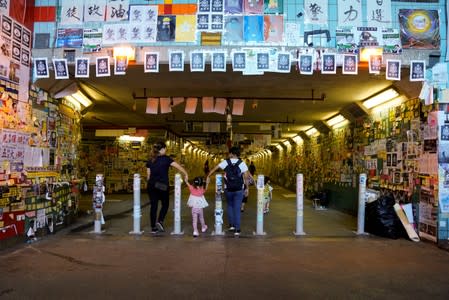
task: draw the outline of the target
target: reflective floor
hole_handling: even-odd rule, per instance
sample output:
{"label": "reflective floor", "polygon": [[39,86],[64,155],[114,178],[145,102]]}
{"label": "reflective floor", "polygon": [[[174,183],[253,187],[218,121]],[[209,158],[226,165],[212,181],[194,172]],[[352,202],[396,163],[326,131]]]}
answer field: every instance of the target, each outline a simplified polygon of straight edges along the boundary
{"label": "reflective floor", "polygon": [[[295,236],[296,220],[296,198],[291,192],[275,186],[273,201],[269,213],[264,216],[264,235],[253,235],[256,228],[256,191],[252,189],[248,205],[242,217],[242,237],[236,238],[230,234],[215,236],[210,233],[214,229],[213,200],[205,210],[209,231],[197,238],[192,237],[191,218],[189,209],[182,204],[182,235],[173,235],[173,202],[165,223],[167,232],[155,235],[149,233],[147,195],[141,194],[141,201],[143,205],[141,225],[143,235],[129,235],[133,228],[133,195],[107,195],[105,209],[106,223],[101,234],[93,233],[92,215],[81,219],[71,227],[31,244],[25,244],[0,252],[0,299],[231,299],[446,299],[449,294],[449,253],[427,242],[415,243],[405,239],[391,240],[370,235],[364,236],[355,235],[357,220],[353,217],[334,210],[313,210],[311,201],[306,200],[304,206],[304,230],[307,235]],[[89,205],[90,198],[87,194],[85,205]],[[183,190],[182,200],[188,197]]]}

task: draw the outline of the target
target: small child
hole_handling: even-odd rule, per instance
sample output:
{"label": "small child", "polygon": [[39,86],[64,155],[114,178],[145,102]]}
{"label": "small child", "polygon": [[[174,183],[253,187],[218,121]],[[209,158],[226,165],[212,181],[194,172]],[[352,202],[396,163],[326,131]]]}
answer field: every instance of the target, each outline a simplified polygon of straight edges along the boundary
{"label": "small child", "polygon": [[201,230],[204,234],[208,227],[205,223],[204,218],[203,208],[207,207],[208,204],[204,196],[204,194],[207,188],[208,183],[206,183],[202,177],[195,177],[193,181],[193,185],[186,181],[187,186],[188,186],[190,191],[190,195],[188,200],[187,205],[192,208],[192,214],[193,234],[194,238],[199,236],[197,225],[198,217],[202,226]]}
{"label": "small child", "polygon": [[264,176],[264,189],[263,193],[264,201],[264,213],[268,213],[269,211],[269,206],[272,199],[272,192],[273,188],[270,184],[270,179],[268,176]]}

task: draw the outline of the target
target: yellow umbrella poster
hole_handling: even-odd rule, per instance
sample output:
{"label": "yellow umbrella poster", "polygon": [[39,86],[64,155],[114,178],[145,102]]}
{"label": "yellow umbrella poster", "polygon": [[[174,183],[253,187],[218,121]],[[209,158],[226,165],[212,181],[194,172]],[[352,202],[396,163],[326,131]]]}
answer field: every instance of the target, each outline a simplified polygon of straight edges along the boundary
{"label": "yellow umbrella poster", "polygon": [[178,42],[195,42],[196,40],[196,16],[194,15],[177,15],[176,20],[176,30],[175,41]]}

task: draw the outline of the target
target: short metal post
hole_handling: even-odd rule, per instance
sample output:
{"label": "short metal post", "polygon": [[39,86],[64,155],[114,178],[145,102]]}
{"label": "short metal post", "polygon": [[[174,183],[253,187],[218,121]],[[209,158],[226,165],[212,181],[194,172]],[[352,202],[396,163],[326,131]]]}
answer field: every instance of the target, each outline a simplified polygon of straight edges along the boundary
{"label": "short metal post", "polygon": [[93,189],[93,206],[95,214],[94,225],[94,229],[93,233],[97,234],[102,233],[101,226],[101,225],[105,223],[102,210],[104,202],[105,202],[105,195],[104,178],[103,174],[97,174],[96,177],[95,185]]}
{"label": "short metal post", "polygon": [[184,233],[181,229],[181,176],[178,172],[175,176],[174,200],[174,231],[170,234],[175,235],[183,235]]}
{"label": "short metal post", "polygon": [[359,175],[359,184],[358,205],[358,220],[357,233],[358,235],[362,235],[366,234],[364,231],[365,220],[365,216],[366,194],[366,184],[367,176],[364,172]]}
{"label": "short metal post", "polygon": [[223,178],[222,174],[217,174],[216,176],[215,191],[215,229],[212,233],[212,235],[224,235],[223,228],[222,230],[223,220],[222,198],[223,190]]}
{"label": "short metal post", "polygon": [[266,235],[266,232],[264,232],[263,228],[264,212],[263,214],[264,204],[264,175],[260,174],[257,179],[257,207],[256,230],[255,235]]}
{"label": "short metal post", "polygon": [[140,195],[141,191],[140,187],[141,181],[140,174],[136,173],[135,175],[134,173],[133,184],[133,231],[130,232],[130,234],[134,234],[139,235],[143,233],[144,232],[140,230],[141,208],[141,203]]}
{"label": "short metal post", "polygon": [[294,235],[303,235],[307,234],[303,231],[303,220],[304,210],[304,206],[303,179],[303,174],[299,173],[296,176],[296,203],[297,201],[296,210],[296,232],[294,232]]}

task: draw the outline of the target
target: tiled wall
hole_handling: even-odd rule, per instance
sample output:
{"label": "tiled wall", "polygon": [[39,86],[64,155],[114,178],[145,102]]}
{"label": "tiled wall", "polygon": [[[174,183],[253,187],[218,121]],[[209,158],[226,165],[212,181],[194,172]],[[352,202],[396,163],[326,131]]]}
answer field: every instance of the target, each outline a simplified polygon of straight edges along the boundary
{"label": "tiled wall", "polygon": [[[51,46],[52,46],[55,38],[57,11],[56,6],[57,0],[36,0],[35,5],[35,33],[49,33]],[[440,9],[441,53],[445,54],[447,41],[446,37],[445,10],[445,0],[440,0],[439,3],[423,3],[414,1],[406,2],[398,2],[392,1],[392,15],[397,16],[399,9],[405,8],[428,9]],[[300,17],[297,16],[299,12],[304,12],[303,8],[304,4],[304,0],[284,0],[284,8],[285,22],[295,22],[299,23],[301,32],[308,30],[320,29],[320,26],[314,25],[304,25],[304,16]],[[330,31],[332,39],[330,43],[323,41],[321,45],[314,43],[315,46],[331,47],[335,47],[335,32],[337,24],[337,0],[329,0],[329,21],[328,28]],[[196,0],[159,0],[157,1],[151,1],[151,4],[163,4],[168,5],[173,4],[172,9],[176,10],[176,4],[196,4]],[[169,44],[165,42],[163,43],[154,43],[155,46],[184,45],[180,43],[175,43]],[[148,1],[138,0],[131,0],[129,4],[148,4]],[[399,28],[398,18],[393,17],[393,28]],[[366,1],[375,1],[373,0],[363,0],[363,12],[366,11]],[[89,26],[98,27],[100,24],[90,22]],[[366,19],[365,13],[362,19]]]}

